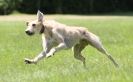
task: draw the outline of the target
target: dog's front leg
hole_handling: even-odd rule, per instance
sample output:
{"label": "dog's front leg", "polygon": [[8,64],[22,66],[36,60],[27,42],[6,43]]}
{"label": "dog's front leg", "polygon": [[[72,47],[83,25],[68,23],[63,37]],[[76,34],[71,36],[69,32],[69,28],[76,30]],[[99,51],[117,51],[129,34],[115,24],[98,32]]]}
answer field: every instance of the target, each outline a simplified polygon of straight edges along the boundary
{"label": "dog's front leg", "polygon": [[47,52],[43,51],[33,59],[31,59],[25,58],[26,65],[27,64],[36,64],[37,62],[45,57],[46,57],[46,53]]}
{"label": "dog's front leg", "polygon": [[35,57],[34,59],[30,59],[26,58],[25,59],[26,64],[36,64],[37,62],[45,57],[46,57],[46,55],[50,50],[52,47],[50,44],[53,44],[48,42],[49,41],[44,41],[43,44],[43,48],[44,48],[42,52]]}
{"label": "dog's front leg", "polygon": [[66,49],[67,47],[65,43],[61,43],[56,47],[52,48],[48,54],[46,54],[46,56],[47,58],[53,56],[54,53],[63,49]]}

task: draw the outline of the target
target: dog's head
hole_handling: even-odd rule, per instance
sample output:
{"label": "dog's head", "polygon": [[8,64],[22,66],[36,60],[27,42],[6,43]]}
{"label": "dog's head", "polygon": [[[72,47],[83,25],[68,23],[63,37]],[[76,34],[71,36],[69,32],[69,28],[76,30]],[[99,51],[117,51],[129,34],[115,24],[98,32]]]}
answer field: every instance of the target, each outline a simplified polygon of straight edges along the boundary
{"label": "dog's head", "polygon": [[43,33],[45,28],[44,29],[43,20],[43,12],[42,14],[39,10],[37,13],[37,20],[29,22],[26,23],[27,27],[27,29],[25,31],[27,35],[32,35],[36,33],[36,32],[42,34]]}

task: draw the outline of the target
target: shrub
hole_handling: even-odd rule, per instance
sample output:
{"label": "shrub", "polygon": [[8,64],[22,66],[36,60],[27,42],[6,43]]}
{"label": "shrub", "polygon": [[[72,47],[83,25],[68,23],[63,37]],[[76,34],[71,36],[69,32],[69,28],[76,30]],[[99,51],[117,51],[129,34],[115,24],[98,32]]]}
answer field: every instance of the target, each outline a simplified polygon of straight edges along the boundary
{"label": "shrub", "polygon": [[0,0],[0,13],[1,15],[5,15],[9,14],[13,12],[13,9],[14,11],[22,0]]}

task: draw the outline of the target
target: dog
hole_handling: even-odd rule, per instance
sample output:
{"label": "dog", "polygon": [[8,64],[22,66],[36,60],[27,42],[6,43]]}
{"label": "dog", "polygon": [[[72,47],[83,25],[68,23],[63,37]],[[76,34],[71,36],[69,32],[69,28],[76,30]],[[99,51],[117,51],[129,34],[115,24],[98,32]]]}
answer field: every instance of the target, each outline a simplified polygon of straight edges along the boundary
{"label": "dog", "polygon": [[72,49],[74,53],[74,57],[79,60],[82,61],[84,66],[86,67],[86,64],[85,59],[81,53],[82,50],[88,45],[90,45],[95,48],[99,51],[107,56],[113,63],[117,68],[118,66],[118,65],[112,57],[105,49],[102,44],[98,36],[90,32],[84,27],[80,27],[68,26],[64,24],[62,24],[53,20],[45,20],[42,12],[38,11],[37,14],[37,20],[35,20],[31,22],[27,22],[27,29],[25,31],[27,35],[31,36],[35,34],[36,33],[38,33],[42,35],[42,41],[43,51],[34,58],[32,59],[25,58],[25,63],[28,64],[37,64],[38,61],[44,58],[48,58],[52,56],[57,52],[64,49],[68,49],[72,48]]}

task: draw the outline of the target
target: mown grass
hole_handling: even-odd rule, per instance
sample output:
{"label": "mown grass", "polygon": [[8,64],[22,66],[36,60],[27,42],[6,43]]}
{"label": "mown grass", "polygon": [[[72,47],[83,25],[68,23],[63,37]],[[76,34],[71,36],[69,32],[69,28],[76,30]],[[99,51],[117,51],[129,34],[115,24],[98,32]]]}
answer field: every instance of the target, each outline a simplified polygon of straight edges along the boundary
{"label": "mown grass", "polygon": [[26,65],[24,62],[24,58],[27,57],[33,58],[34,57],[42,50],[41,43],[41,37],[40,35],[36,35],[32,37],[27,36],[24,32],[25,28],[25,22],[21,21],[1,21],[0,24],[0,82],[133,82],[133,42],[133,17],[129,16],[131,17],[125,17],[111,18],[111,16],[108,20],[108,17],[103,19],[98,18],[92,19],[83,19],[81,18],[77,19],[71,18],[73,19],[61,18],[56,18],[57,21],[70,25],[83,26],[87,28],[92,32],[96,34],[101,37],[101,41],[102,40],[104,45],[107,49],[113,56],[116,59],[120,66],[119,68],[115,68],[111,62],[103,55],[100,53],[95,49],[89,46],[83,51],[84,55],[86,58],[87,67],[86,69],[83,67],[81,62],[74,59],[73,54],[70,50],[66,51],[64,50],[59,52],[55,54],[55,56],[45,60],[40,61],[37,65]]}

